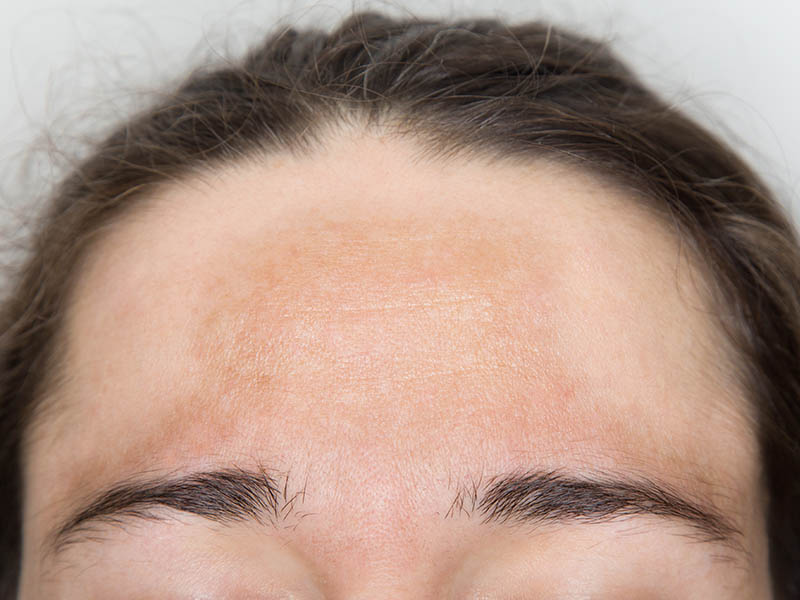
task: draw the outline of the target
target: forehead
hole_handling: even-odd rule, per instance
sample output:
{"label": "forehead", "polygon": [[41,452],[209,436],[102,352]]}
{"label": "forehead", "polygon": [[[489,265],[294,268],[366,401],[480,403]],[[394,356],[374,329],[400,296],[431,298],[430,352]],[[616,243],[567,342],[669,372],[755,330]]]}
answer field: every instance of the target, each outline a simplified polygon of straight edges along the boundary
{"label": "forehead", "polygon": [[[95,249],[76,290],[67,322],[69,381],[59,393],[60,408],[44,426],[40,442],[31,447],[29,497],[36,500],[38,482],[47,481],[53,497],[64,498],[141,470],[184,468],[214,460],[266,462],[330,482],[317,497],[363,515],[413,502],[409,490],[421,483],[477,470],[527,466],[622,467],[642,474],[657,473],[708,494],[723,488],[727,502],[749,500],[755,453],[740,398],[721,367],[719,339],[704,312],[710,310],[699,275],[668,229],[636,207],[632,199],[578,172],[543,162],[525,167],[469,161],[416,162],[414,147],[398,140],[366,137],[339,141],[309,158],[274,156],[192,179],[164,190],[143,209],[121,221]],[[355,509],[345,490],[366,479],[374,483]]]}

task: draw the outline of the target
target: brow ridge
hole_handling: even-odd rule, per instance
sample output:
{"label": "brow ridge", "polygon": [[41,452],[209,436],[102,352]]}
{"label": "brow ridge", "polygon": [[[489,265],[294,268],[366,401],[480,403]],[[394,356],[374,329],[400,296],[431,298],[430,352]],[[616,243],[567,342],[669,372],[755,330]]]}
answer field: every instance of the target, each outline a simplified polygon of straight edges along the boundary
{"label": "brow ridge", "polygon": [[[688,525],[699,540],[720,543],[743,550],[740,541],[742,534],[731,521],[712,506],[687,497],[671,487],[647,478],[634,478],[611,474],[573,474],[555,470],[546,471],[532,469],[500,474],[485,481],[481,478],[461,486],[444,517],[480,515],[482,524],[533,525],[543,523],[604,523],[635,516],[655,516]],[[95,526],[106,524],[123,525],[134,519],[148,520],[166,518],[155,509],[164,508],[195,515],[222,524],[249,522],[277,526],[294,513],[304,516],[298,510],[305,498],[306,486],[294,494],[288,493],[289,477],[271,473],[262,467],[252,470],[233,467],[174,476],[128,479],[103,491],[54,530],[47,544],[50,551],[59,552],[65,546],[87,538]]]}

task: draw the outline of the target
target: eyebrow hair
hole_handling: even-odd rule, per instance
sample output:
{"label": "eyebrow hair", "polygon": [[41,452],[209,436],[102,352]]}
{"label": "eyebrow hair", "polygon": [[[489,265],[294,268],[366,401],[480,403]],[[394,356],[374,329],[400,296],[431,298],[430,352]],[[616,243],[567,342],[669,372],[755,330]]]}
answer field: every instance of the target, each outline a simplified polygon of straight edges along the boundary
{"label": "eyebrow hair", "polygon": [[[654,516],[692,527],[700,541],[723,544],[735,548],[743,555],[748,555],[739,542],[743,533],[715,508],[687,498],[674,489],[646,478],[635,479],[604,474],[572,475],[556,471],[531,470],[507,473],[493,477],[485,482],[473,480],[470,485],[461,486],[444,517],[482,515],[482,524],[602,523],[635,516]],[[66,546],[88,540],[96,527],[105,524],[124,525],[136,519],[157,520],[166,518],[155,509],[164,508],[199,516],[216,523],[229,524],[249,521],[277,526],[295,511],[301,517],[311,513],[300,513],[297,508],[305,498],[306,487],[293,494],[288,494],[288,472],[281,483],[264,469],[254,470],[231,468],[140,481],[134,479],[120,483],[104,491],[52,532],[47,545],[50,551],[59,552]]]}
{"label": "eyebrow hair", "polygon": [[477,512],[483,516],[482,523],[536,524],[541,523],[602,523],[635,516],[654,516],[689,526],[701,541],[725,544],[743,551],[740,542],[743,534],[731,521],[712,506],[687,497],[671,487],[647,478],[628,478],[599,473],[586,476],[575,476],[552,470],[546,471],[535,470],[514,472],[493,477],[484,484],[474,482],[469,486],[461,486],[445,517],[465,513],[469,516]]}
{"label": "eyebrow hair", "polygon": [[268,473],[265,469],[249,470],[234,468],[199,472],[180,476],[151,478],[145,481],[133,479],[119,483],[99,494],[83,508],[75,513],[50,535],[46,544],[50,551],[59,552],[65,547],[88,537],[98,525],[111,524],[121,526],[136,519],[159,520],[164,517],[155,511],[160,508],[196,515],[221,524],[254,521],[262,525],[268,523],[275,525],[285,521],[305,495],[305,487],[293,494],[288,493],[288,473],[283,476],[282,486],[279,477]]}

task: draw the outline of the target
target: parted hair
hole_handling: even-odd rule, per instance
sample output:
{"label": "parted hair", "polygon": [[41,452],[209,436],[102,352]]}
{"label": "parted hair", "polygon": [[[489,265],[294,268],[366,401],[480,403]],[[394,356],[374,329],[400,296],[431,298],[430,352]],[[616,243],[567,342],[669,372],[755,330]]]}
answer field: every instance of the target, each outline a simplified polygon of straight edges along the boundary
{"label": "parted hair", "polygon": [[509,24],[500,19],[427,19],[368,11],[352,13],[330,30],[280,26],[239,60],[203,65],[164,91],[160,99],[98,138],[92,149],[55,187],[30,234],[26,257],[9,277],[0,308],[0,501],[0,595],[9,600],[16,596],[20,569],[24,450],[32,425],[48,416],[42,407],[57,399],[58,379],[64,375],[63,316],[80,269],[103,229],[152,197],[156,188],[229,163],[281,150],[312,152],[325,129],[348,123],[387,128],[415,139],[434,156],[474,152],[517,161],[544,157],[573,165],[632,190],[631,202],[643,203],[662,215],[707,267],[716,307],[714,317],[730,342],[739,382],[753,408],[765,489],[771,573],[775,599],[800,599],[800,246],[795,229],[771,190],[727,144],[653,92],[613,53],[608,43],[536,21]]}

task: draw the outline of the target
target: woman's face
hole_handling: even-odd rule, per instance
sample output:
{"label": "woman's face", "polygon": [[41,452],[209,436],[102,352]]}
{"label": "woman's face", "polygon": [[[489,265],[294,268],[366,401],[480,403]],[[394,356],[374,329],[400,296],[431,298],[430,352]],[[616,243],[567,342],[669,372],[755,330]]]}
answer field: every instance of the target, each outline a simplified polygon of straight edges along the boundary
{"label": "woman's face", "polygon": [[528,165],[417,158],[418,147],[392,137],[343,135],[311,157],[275,156],[173,185],[106,233],[83,270],[65,326],[68,377],[30,437],[25,476],[23,599],[438,599],[459,600],[746,599],[770,597],[757,449],[744,395],[734,382],[727,347],[711,322],[703,277],[675,236],[626,195],[574,170],[539,162]]}

